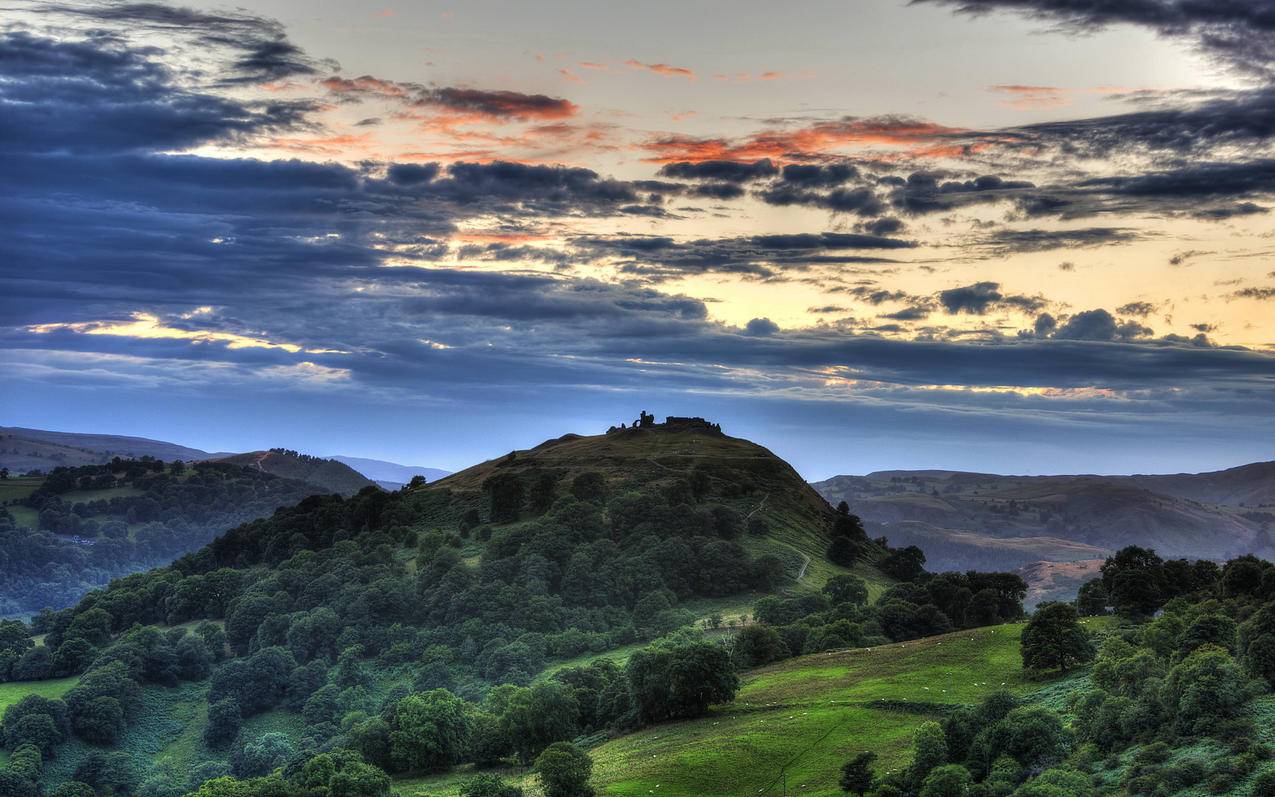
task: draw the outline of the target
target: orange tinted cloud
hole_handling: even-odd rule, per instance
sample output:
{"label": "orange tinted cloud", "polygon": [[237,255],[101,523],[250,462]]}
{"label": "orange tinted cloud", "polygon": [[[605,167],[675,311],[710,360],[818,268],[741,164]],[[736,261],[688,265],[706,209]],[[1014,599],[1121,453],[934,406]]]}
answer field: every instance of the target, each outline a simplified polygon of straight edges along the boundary
{"label": "orange tinted cloud", "polygon": [[1010,84],[988,86],[990,92],[1007,95],[1006,99],[1000,103],[1005,106],[1022,109],[1060,107],[1070,105],[1074,94],[1113,94],[1127,92],[1131,89],[1113,86],[1103,86],[1084,88],[1067,88],[1048,86]]}
{"label": "orange tinted cloud", "polygon": [[632,59],[628,59],[623,63],[631,68],[648,71],[668,77],[678,77],[693,81],[697,78],[695,72],[689,68],[677,67],[662,63],[647,63]]}
{"label": "orange tinted cloud", "polygon": [[645,160],[659,163],[683,161],[697,162],[712,160],[753,161],[767,157],[779,161],[807,159],[840,148],[881,146],[906,148],[916,155],[937,157],[959,154],[966,145],[951,141],[969,131],[904,117],[878,117],[866,119],[849,119],[815,123],[807,127],[758,133],[739,141],[716,138],[696,138],[685,136],[669,136],[648,141],[642,147],[653,154]]}

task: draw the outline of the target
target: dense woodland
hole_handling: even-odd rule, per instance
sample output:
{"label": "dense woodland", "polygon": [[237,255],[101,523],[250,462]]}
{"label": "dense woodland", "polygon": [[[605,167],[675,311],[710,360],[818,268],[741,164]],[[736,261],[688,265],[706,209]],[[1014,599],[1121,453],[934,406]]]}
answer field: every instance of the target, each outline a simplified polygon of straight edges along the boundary
{"label": "dense woodland", "polygon": [[[15,502],[10,508],[0,507],[0,615],[15,615],[71,605],[88,591],[106,585],[111,579],[171,562],[176,557],[201,547],[224,531],[297,502],[316,490],[313,486],[235,465],[220,463],[165,463],[156,459],[116,460],[107,464],[54,469],[32,494]],[[17,522],[15,515],[35,518],[32,522]]]}

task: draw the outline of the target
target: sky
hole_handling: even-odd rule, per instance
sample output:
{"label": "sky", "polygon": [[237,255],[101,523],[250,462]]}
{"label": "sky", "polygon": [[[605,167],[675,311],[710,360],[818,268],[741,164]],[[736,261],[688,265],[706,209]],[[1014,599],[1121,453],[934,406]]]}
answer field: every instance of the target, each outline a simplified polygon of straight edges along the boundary
{"label": "sky", "polygon": [[223,452],[281,446],[455,469],[569,432],[594,433],[639,414],[706,416],[786,457],[808,479],[894,468],[941,468],[1009,473],[1197,472],[1275,457],[1275,6],[1270,0],[858,0],[854,2],[388,2],[268,0],[242,6],[0,1],[0,424],[142,436]]}

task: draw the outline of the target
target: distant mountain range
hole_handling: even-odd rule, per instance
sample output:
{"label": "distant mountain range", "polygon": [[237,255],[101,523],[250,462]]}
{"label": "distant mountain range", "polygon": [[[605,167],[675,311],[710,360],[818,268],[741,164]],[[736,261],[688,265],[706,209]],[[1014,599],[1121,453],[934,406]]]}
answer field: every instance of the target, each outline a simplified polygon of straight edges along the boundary
{"label": "distant mountain range", "polygon": [[1123,546],[1138,545],[1155,549],[1161,556],[1222,560],[1249,552],[1268,557],[1275,554],[1275,461],[1198,474],[1107,476],[1092,475],[1012,476],[937,470],[876,472],[863,476],[837,476],[813,485],[829,502],[847,501],[873,536],[886,535],[892,544],[916,544],[926,552],[930,570],[1018,568],[1032,587],[1034,599],[1070,597],[1079,583],[1093,577],[1098,563]]}
{"label": "distant mountain range", "polygon": [[450,471],[435,468],[403,465],[386,461],[341,455],[334,455],[327,458],[343,463],[368,478],[383,486],[396,488],[411,481],[414,476],[423,476],[429,483],[450,475]]}
{"label": "distant mountain range", "polygon": [[104,464],[114,458],[133,459],[148,456],[166,461],[181,460],[189,462],[223,460],[249,466],[279,476],[311,483],[328,491],[350,494],[374,482],[388,489],[396,489],[420,474],[431,482],[449,474],[444,470],[341,455],[317,458],[278,449],[245,453],[209,452],[159,440],[128,436],[59,432],[19,427],[0,427],[0,465],[15,475],[37,470],[46,472],[57,467]]}

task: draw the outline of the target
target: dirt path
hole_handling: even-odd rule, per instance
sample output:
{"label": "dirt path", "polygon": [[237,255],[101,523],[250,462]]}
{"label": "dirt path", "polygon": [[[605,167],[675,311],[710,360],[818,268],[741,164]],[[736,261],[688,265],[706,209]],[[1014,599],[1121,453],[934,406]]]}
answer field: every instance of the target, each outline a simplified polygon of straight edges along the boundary
{"label": "dirt path", "polygon": [[767,492],[756,507],[748,513],[745,519],[747,520],[752,518],[755,514],[763,508],[769,496],[769,492]]}

